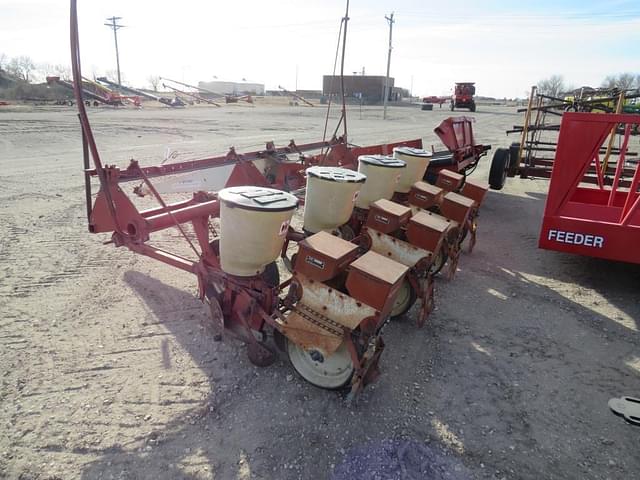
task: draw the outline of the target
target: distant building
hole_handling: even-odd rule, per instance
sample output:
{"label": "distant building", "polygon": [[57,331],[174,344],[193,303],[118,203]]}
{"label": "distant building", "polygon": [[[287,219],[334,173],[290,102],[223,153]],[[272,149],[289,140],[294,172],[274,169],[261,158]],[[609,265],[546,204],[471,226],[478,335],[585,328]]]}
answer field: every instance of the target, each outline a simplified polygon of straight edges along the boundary
{"label": "distant building", "polygon": [[[357,98],[368,104],[383,103],[383,94],[386,76],[354,75],[344,75],[344,87],[346,97]],[[339,76],[325,75],[323,78],[323,95],[327,96],[334,95],[340,95],[341,89],[341,80]],[[394,86],[394,78],[389,77],[389,101],[399,101],[403,98],[408,96],[408,90],[400,88]]]}
{"label": "distant building", "polygon": [[244,95],[248,94],[253,95],[264,95],[265,91],[265,84],[242,82],[218,81],[202,82],[202,81],[198,83],[198,87],[223,95]]}

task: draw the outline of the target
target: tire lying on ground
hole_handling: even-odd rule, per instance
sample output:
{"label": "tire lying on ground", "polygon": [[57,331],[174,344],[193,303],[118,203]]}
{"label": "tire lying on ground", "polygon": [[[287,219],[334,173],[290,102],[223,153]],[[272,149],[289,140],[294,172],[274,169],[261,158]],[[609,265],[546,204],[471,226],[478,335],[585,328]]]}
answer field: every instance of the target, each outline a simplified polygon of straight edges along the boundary
{"label": "tire lying on ground", "polygon": [[509,163],[510,154],[509,149],[504,148],[500,148],[496,150],[492,160],[489,175],[489,183],[491,188],[495,190],[501,190],[504,186],[507,174],[507,170]]}

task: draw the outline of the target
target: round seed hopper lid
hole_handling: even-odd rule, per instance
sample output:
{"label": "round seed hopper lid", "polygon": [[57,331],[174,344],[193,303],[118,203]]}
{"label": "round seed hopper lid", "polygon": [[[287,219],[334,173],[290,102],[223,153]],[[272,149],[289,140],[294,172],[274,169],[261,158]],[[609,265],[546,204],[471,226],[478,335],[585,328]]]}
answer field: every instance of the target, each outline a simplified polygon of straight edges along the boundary
{"label": "round seed hopper lid", "polygon": [[307,169],[306,171],[307,175],[324,180],[336,182],[351,183],[364,183],[366,179],[366,175],[356,171],[337,167],[331,167],[315,166]]}
{"label": "round seed hopper lid", "polygon": [[420,157],[429,157],[429,158],[433,156],[432,152],[424,149],[409,147],[403,146],[401,147],[397,147],[393,149],[394,153],[397,153],[409,156]]}
{"label": "round seed hopper lid", "polygon": [[240,187],[232,187],[221,190],[218,194],[218,198],[223,202],[229,206],[249,210],[259,211],[276,212],[291,210],[297,207],[299,202],[297,198],[292,194],[275,189],[261,187],[245,186]]}
{"label": "round seed hopper lid", "polygon": [[369,165],[390,168],[402,168],[406,167],[406,162],[395,158],[391,156],[379,155],[362,155],[358,157],[358,161]]}

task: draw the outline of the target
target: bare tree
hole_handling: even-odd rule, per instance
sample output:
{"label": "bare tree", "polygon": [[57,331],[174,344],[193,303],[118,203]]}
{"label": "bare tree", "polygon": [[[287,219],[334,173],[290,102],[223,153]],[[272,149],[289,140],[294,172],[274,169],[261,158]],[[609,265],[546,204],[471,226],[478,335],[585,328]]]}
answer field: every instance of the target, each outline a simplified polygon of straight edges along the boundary
{"label": "bare tree", "polygon": [[602,83],[602,87],[607,88],[617,88],[623,90],[627,90],[635,88],[640,87],[640,75],[636,75],[632,73],[627,72],[616,75],[608,75]]}
{"label": "bare tree", "polygon": [[4,53],[0,53],[0,70],[2,70],[6,65],[8,61],[8,56]]}
{"label": "bare tree", "polygon": [[147,79],[153,90],[153,91],[157,92],[158,90],[158,86],[160,82],[160,77],[156,75],[150,75]]}
{"label": "bare tree", "polygon": [[18,78],[27,82],[29,82],[31,78],[31,74],[35,69],[35,65],[33,61],[30,57],[26,56],[21,56],[12,58],[7,65],[7,71],[11,74]]}
{"label": "bare tree", "polygon": [[31,81],[30,80],[31,74],[35,69],[35,64],[31,58],[27,56],[21,56],[17,58],[23,75],[23,79],[27,82]]}
{"label": "bare tree", "polygon": [[63,64],[56,64],[54,67],[54,71],[56,75],[62,78],[62,79],[69,80],[72,78],[72,74],[70,66]]}
{"label": "bare tree", "polygon": [[553,75],[546,79],[540,80],[537,85],[538,94],[539,93],[553,97],[558,98],[560,94],[566,91],[566,86],[563,77],[560,75]]}
{"label": "bare tree", "polygon": [[601,84],[602,87],[605,88],[611,89],[616,87],[616,82],[617,80],[615,75],[607,75]]}
{"label": "bare tree", "polygon": [[36,72],[41,76],[45,78],[50,76],[54,76],[59,77],[65,80],[71,79],[71,69],[67,65],[61,64],[40,63],[37,67]]}
{"label": "bare tree", "polygon": [[6,65],[6,71],[14,77],[22,79],[22,75],[20,65],[17,57],[14,57],[10,59]]}

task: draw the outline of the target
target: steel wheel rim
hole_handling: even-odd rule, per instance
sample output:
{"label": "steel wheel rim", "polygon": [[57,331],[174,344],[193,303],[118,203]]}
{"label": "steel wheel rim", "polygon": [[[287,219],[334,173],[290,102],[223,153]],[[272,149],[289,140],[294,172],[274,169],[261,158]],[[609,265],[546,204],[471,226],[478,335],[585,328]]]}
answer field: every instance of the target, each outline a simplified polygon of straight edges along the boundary
{"label": "steel wheel rim", "polygon": [[287,352],[290,360],[294,368],[305,380],[314,385],[322,388],[331,389],[339,388],[345,385],[351,378],[354,372],[354,368],[350,353],[345,340],[332,355],[324,355],[324,361],[321,363],[313,360],[308,352],[298,345],[291,341],[287,341]]}
{"label": "steel wheel rim", "polygon": [[399,290],[395,301],[390,314],[391,318],[399,315],[407,309],[407,305],[411,300],[411,286],[408,280],[404,278]]}

